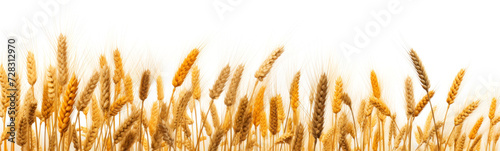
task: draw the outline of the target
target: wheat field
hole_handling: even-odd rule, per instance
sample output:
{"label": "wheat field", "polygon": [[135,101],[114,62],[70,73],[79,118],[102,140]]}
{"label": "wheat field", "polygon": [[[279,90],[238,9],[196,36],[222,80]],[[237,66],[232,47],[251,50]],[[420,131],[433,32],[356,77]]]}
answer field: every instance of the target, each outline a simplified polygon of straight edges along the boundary
{"label": "wheat field", "polygon": [[[99,65],[95,71],[87,70],[93,74],[87,79],[83,79],[69,66],[68,49],[65,34],[58,37],[55,53],[58,63],[42,67],[43,71],[37,70],[37,63],[45,60],[36,60],[33,52],[28,51],[25,58],[17,58],[25,63],[26,79],[19,79],[19,76],[11,77],[10,72],[1,65],[0,78],[2,99],[0,107],[0,116],[3,124],[1,135],[1,150],[34,150],[38,151],[71,150],[97,151],[134,150],[208,150],[212,151],[251,150],[290,150],[294,151],[307,150],[352,150],[357,151],[380,150],[495,150],[499,148],[497,144],[500,136],[500,129],[495,127],[500,120],[500,116],[496,115],[496,98],[469,101],[465,106],[456,105],[455,101],[466,73],[465,69],[459,70],[449,89],[446,100],[432,100],[435,93],[422,61],[415,50],[411,49],[408,52],[416,79],[409,77],[399,83],[404,86],[404,106],[398,106],[406,112],[397,112],[389,106],[382,93],[387,93],[380,84],[375,70],[370,70],[371,95],[360,100],[351,100],[351,96],[357,95],[346,93],[345,88],[349,83],[344,76],[332,77],[329,72],[303,73],[299,70],[290,75],[275,75],[289,80],[289,91],[276,91],[274,86],[269,84],[270,76],[273,65],[286,51],[284,45],[274,49],[256,71],[245,71],[244,64],[228,64],[218,70],[218,77],[210,82],[212,86],[208,88],[201,87],[199,83],[207,83],[208,78],[203,80],[197,60],[203,48],[195,48],[189,51],[175,73],[167,73],[173,75],[171,86],[169,79],[164,79],[147,68],[139,73],[124,70],[124,62],[119,49],[112,50],[112,60],[107,60],[105,55],[97,56]],[[437,118],[434,103],[446,101],[444,118]],[[414,118],[427,115],[422,113],[426,107],[431,111],[422,123],[417,122]],[[302,74],[314,75],[315,82],[300,78]],[[489,105],[489,110],[476,111],[480,103]],[[242,76],[253,72],[252,79],[244,82]],[[21,80],[27,80],[30,85],[22,85],[30,89],[21,89]],[[418,89],[425,91],[425,95],[417,96],[413,92]],[[156,93],[157,98],[148,99],[149,93]],[[44,86],[40,92],[36,92],[35,85]],[[311,92],[306,94],[300,93],[304,87]],[[395,120],[397,116],[406,118],[403,122]],[[164,87],[173,87],[172,92],[166,92]],[[310,88],[302,83],[313,83],[314,87]],[[468,117],[473,114],[479,114],[478,118]],[[42,94],[42,98],[36,98],[34,94]],[[150,91],[150,87],[156,87],[156,92]],[[458,114],[449,114],[452,110]]]}

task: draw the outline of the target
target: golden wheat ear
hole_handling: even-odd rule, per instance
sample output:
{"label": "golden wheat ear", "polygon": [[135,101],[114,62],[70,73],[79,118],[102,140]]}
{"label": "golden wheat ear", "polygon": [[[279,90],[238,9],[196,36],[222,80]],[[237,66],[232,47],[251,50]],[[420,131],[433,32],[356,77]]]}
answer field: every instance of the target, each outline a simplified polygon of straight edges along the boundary
{"label": "golden wheat ear", "polygon": [[410,57],[412,61],[412,63],[418,75],[422,88],[428,92],[429,92],[430,85],[430,81],[429,80],[426,72],[422,62],[418,55],[417,54],[412,48],[409,53]]}
{"label": "golden wheat ear", "polygon": [[407,111],[406,113],[408,118],[412,117],[414,112],[415,112],[415,101],[414,96],[413,83],[410,77],[408,76],[405,81],[405,92],[406,110]]}
{"label": "golden wheat ear", "polygon": [[284,47],[282,46],[280,47],[279,47],[271,53],[271,55],[264,61],[256,72],[254,76],[260,81],[264,81],[263,80],[269,72],[272,67],[274,63],[284,51]]}
{"label": "golden wheat ear", "polygon": [[478,107],[479,103],[479,101],[475,101],[471,103],[466,107],[465,107],[455,119],[455,126],[462,124],[465,119]]}
{"label": "golden wheat ear", "polygon": [[76,93],[78,89],[78,81],[75,75],[76,74],[73,74],[67,86],[66,91],[63,96],[63,101],[60,108],[58,121],[59,131],[62,134],[68,130],[68,127],[70,123],[70,116],[73,109],[73,105],[75,102]]}
{"label": "golden wheat ear", "polygon": [[230,67],[228,63],[220,72],[220,73],[212,88],[209,92],[209,95],[211,99],[217,99],[220,95],[224,89],[226,83],[230,75]]}
{"label": "golden wheat ear", "polygon": [[226,97],[224,98],[224,102],[228,107],[233,105],[235,100],[236,100],[238,87],[239,87],[240,82],[244,68],[244,66],[243,65],[239,65],[236,69],[236,70],[233,74],[229,87],[226,93]]}
{"label": "golden wheat ear", "polygon": [[299,87],[300,75],[301,75],[299,70],[294,76],[293,80],[290,87],[290,104],[293,111],[296,112],[300,104],[299,99]]}
{"label": "golden wheat ear", "polygon": [[195,62],[200,51],[199,49],[195,48],[190,52],[184,60],[183,62],[176,72],[172,81],[172,85],[175,87],[181,86],[188,73],[191,67],[194,63]]}
{"label": "golden wheat ear", "polygon": [[59,36],[58,40],[57,51],[57,59],[58,77],[59,83],[60,85],[64,85],[67,83],[68,79],[68,71],[67,52],[67,47],[66,36],[65,36],[61,33]]}

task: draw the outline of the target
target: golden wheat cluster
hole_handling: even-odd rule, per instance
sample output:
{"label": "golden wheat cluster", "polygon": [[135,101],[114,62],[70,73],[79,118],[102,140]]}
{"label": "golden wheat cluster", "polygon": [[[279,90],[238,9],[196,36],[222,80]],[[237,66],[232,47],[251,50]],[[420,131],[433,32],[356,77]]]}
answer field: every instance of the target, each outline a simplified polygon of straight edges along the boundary
{"label": "golden wheat cluster", "polygon": [[[421,87],[427,94],[423,96],[414,96],[413,80],[409,77],[403,82],[406,113],[398,113],[407,118],[406,122],[396,122],[396,112],[390,109],[381,94],[382,90],[376,72],[372,70],[370,76],[372,93],[363,100],[351,100],[350,94],[345,92],[342,77],[329,79],[327,73],[314,73],[317,77],[316,84],[310,93],[309,100],[301,100],[299,96],[301,72],[297,71],[291,77],[289,92],[266,91],[270,88],[266,79],[276,61],[284,51],[283,47],[276,48],[260,66],[254,75],[255,85],[240,86],[245,65],[227,65],[221,69],[211,89],[203,90],[200,84],[200,70],[196,64],[200,49],[193,49],[182,62],[173,78],[171,97],[165,100],[163,80],[161,76],[154,76],[148,69],[141,73],[140,84],[134,87],[130,73],[124,70],[120,50],[113,50],[113,60],[108,63],[105,56],[100,57],[98,70],[94,71],[86,83],[80,83],[81,79],[74,72],[69,74],[66,37],[61,34],[58,39],[57,52],[57,64],[46,67],[44,72],[37,71],[35,56],[29,51],[26,58],[27,80],[29,84],[27,92],[21,92],[20,81],[10,85],[6,71],[2,66],[0,73],[2,104],[0,108],[3,125],[1,136],[1,150],[14,150],[18,149],[35,151],[73,150],[94,151],[137,150],[208,150],[212,151],[221,150],[227,151],[236,150],[327,150],[363,151],[375,150],[496,150],[500,132],[495,126],[500,120],[500,116],[495,115],[497,100],[492,98],[489,111],[477,119],[467,119],[478,107],[480,101],[474,101],[462,108],[453,105],[466,71],[460,70],[453,81],[446,100],[447,104],[446,115],[449,109],[458,110],[459,114],[454,117],[445,115],[443,119],[437,119],[434,113],[436,108],[432,104],[434,94],[423,64],[415,51],[410,49],[409,54]],[[150,109],[145,107],[151,84],[156,83],[157,96]],[[432,110],[425,123],[413,123],[427,105]],[[34,85],[43,85],[42,98],[35,98]],[[326,118],[326,102],[331,102],[334,117]],[[218,109],[214,103],[221,97],[223,91],[225,109]],[[237,94],[240,87],[250,87],[249,94]],[[478,131],[486,119],[488,123],[486,133]],[[472,128],[463,126],[465,120],[475,122]],[[201,97],[209,99],[208,106],[201,106]],[[14,105],[11,101],[11,89],[16,89]],[[15,118],[15,132],[7,125]],[[44,74],[44,81],[37,81],[37,74]],[[304,104],[310,107],[309,112],[301,112]],[[290,98],[283,98],[280,93],[289,93]],[[15,114],[10,114],[11,106],[15,106]],[[330,119],[333,125],[325,125],[325,121]],[[220,116],[218,110],[225,110],[224,114]],[[208,96],[202,96],[202,91],[208,92]],[[359,108],[353,108],[354,103],[358,103]],[[134,95],[138,96],[139,100],[134,100]],[[147,115],[145,110],[149,110],[151,115]],[[184,82],[188,77],[191,83]],[[15,76],[16,81],[23,80]],[[333,86],[328,85],[334,79]],[[446,126],[445,122],[454,123]],[[83,89],[77,89],[83,84]]]}

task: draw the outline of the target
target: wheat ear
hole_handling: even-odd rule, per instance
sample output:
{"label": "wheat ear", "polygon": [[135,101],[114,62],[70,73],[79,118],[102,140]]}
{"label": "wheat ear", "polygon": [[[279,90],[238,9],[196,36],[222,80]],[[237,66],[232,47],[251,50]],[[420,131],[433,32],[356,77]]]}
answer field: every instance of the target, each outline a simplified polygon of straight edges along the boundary
{"label": "wheat ear", "polygon": [[248,106],[248,100],[247,96],[244,96],[244,97],[240,99],[240,102],[237,110],[234,117],[234,125],[233,130],[234,128],[234,133],[236,134],[240,133],[244,125],[243,124],[244,119]]}
{"label": "wheat ear", "polygon": [[343,85],[341,77],[338,77],[336,81],[335,87],[333,100],[332,101],[332,109],[333,113],[337,114],[338,113],[341,111],[343,87]]}
{"label": "wheat ear", "polygon": [[35,57],[33,53],[34,52],[28,51],[27,60],[27,65],[26,63],[27,71],[27,75],[28,81],[30,85],[34,85],[36,83],[37,79],[37,75],[36,64]]}
{"label": "wheat ear", "polygon": [[259,122],[261,121],[260,116],[261,113],[264,109],[264,95],[266,88],[265,86],[262,86],[259,90],[253,104],[253,112],[251,112],[252,114],[253,125],[257,127],[260,123]]}
{"label": "wheat ear", "polygon": [[181,125],[184,119],[184,115],[188,102],[189,102],[192,95],[192,93],[190,90],[183,95],[181,101],[180,99],[177,105],[176,110],[174,117],[173,123],[172,124],[172,128],[176,129],[177,128]]}
{"label": "wheat ear", "polygon": [[92,97],[92,95],[96,87],[99,80],[99,74],[96,70],[92,75],[86,86],[81,94],[77,104],[76,107],[78,111],[82,111],[86,108],[90,101]]}
{"label": "wheat ear", "polygon": [[323,129],[324,119],[324,111],[328,89],[328,82],[326,74],[323,73],[320,78],[318,85],[317,85],[315,101],[314,107],[314,111],[312,121],[312,134],[316,140],[319,139]]}
{"label": "wheat ear", "polygon": [[78,89],[78,81],[75,75],[76,74],[73,74],[67,86],[66,92],[64,93],[63,97],[63,101],[60,108],[58,121],[59,131],[62,134],[67,131],[67,129],[70,123],[70,116],[73,109],[73,105],[75,102],[76,93]]}
{"label": "wheat ear", "polygon": [[139,126],[134,126],[131,131],[126,134],[120,147],[120,151],[129,151],[130,149],[137,140],[137,138],[141,136],[140,135],[138,136],[138,131],[140,131],[140,130]]}
{"label": "wheat ear", "polygon": [[104,65],[101,71],[100,84],[100,89],[101,91],[100,96],[101,94],[100,101],[102,110],[105,117],[106,119],[109,115],[110,101],[110,83],[111,85],[110,76],[110,71],[108,65]]}
{"label": "wheat ear", "polygon": [[481,126],[482,122],[483,122],[484,118],[481,116],[476,122],[472,129],[471,130],[468,137],[470,138],[468,139],[472,139],[471,140],[476,138],[476,135],[478,131]]}
{"label": "wheat ear", "polygon": [[278,114],[277,107],[278,109],[277,99],[276,97],[272,97],[270,102],[269,119],[269,131],[270,131],[272,135],[276,135],[278,132]]}
{"label": "wheat ear", "polygon": [[410,77],[407,77],[405,83],[405,94],[406,106],[407,116],[408,118],[412,117],[415,110],[415,101],[413,91],[413,83]]}
{"label": "wheat ear", "polygon": [[292,141],[292,150],[295,151],[301,151],[302,149],[303,142],[304,138],[304,128],[302,124],[299,124],[296,128],[294,133],[294,137]]}
{"label": "wheat ear", "polygon": [[390,110],[385,103],[381,100],[375,97],[370,97],[370,103],[376,108],[377,108],[380,112],[381,113],[386,116],[391,116]]}
{"label": "wheat ear", "polygon": [[113,52],[113,58],[115,66],[115,69],[113,79],[114,83],[119,83],[120,80],[124,77],[124,73],[122,59],[120,51],[117,49],[116,48]]}
{"label": "wheat ear", "polygon": [[[6,73],[5,68],[4,69],[3,64],[1,64],[0,67],[0,84],[2,92],[1,91],[2,98],[6,98],[9,94],[8,89],[10,86],[9,87],[8,77]],[[10,102],[8,99],[2,99],[2,106],[5,108],[3,109],[8,109]],[[1,114],[5,114],[5,112],[4,112]]]}
{"label": "wheat ear", "polygon": [[496,105],[497,101],[496,98],[492,98],[491,104],[490,107],[488,116],[491,122],[492,120],[493,122],[494,117],[495,119]]}
{"label": "wheat ear", "polygon": [[293,80],[290,86],[290,104],[293,111],[296,112],[300,104],[299,99],[299,87],[300,75],[301,75],[299,70],[294,76]]}
{"label": "wheat ear", "polygon": [[264,81],[263,80],[269,72],[272,67],[274,63],[284,51],[284,47],[282,46],[280,47],[279,47],[271,53],[271,55],[264,61],[256,72],[254,76],[260,81]]}
{"label": "wheat ear", "polygon": [[380,87],[378,81],[377,76],[374,70],[372,70],[370,74],[370,79],[372,88],[373,96],[377,97],[375,98],[380,98],[381,94]]}
{"label": "wheat ear", "polygon": [[230,75],[230,67],[228,63],[220,72],[220,73],[212,88],[212,89],[209,90],[209,95],[211,99],[217,99],[220,95],[224,89],[225,85],[226,81],[227,83],[228,78]]}
{"label": "wheat ear", "polygon": [[141,78],[141,82],[139,90],[140,91],[139,93],[139,97],[143,102],[148,96],[148,94],[151,83],[150,78],[151,78],[150,75],[151,74],[149,70],[145,70],[147,71],[144,71]]}
{"label": "wheat ear", "polygon": [[235,100],[236,100],[237,94],[238,89],[241,78],[244,68],[244,66],[243,65],[239,65],[236,69],[236,70],[233,74],[232,79],[231,77],[231,82],[228,89],[226,93],[226,97],[224,98],[224,102],[226,105],[227,106],[231,106],[233,105]]}
{"label": "wheat ear", "polygon": [[156,78],[157,88],[157,99],[162,101],[164,98],[164,90],[163,81],[161,76],[159,76]]}
{"label": "wheat ear", "polygon": [[67,47],[66,36],[65,36],[62,34],[60,34],[58,40],[57,50],[58,76],[59,83],[60,85],[64,85],[67,83],[68,77],[68,71],[67,52]]}
{"label": "wheat ear", "polygon": [[434,91],[431,91],[427,94],[429,95],[424,96],[421,100],[422,101],[419,101],[415,108],[413,117],[417,117],[426,105],[430,102],[430,98],[432,98],[434,94]]}
{"label": "wheat ear", "polygon": [[197,48],[194,49],[190,51],[190,52],[184,60],[180,67],[178,69],[172,81],[172,85],[175,87],[181,86],[188,73],[191,67],[194,63],[196,61],[197,57],[200,52]]}
{"label": "wheat ear", "polygon": [[475,101],[471,103],[466,107],[465,107],[455,119],[455,126],[462,124],[465,119],[478,107],[479,103],[479,101]]}
{"label": "wheat ear", "polygon": [[125,120],[118,128],[113,134],[114,144],[121,142],[126,134],[138,120],[139,117],[140,119],[140,111],[138,110],[134,110]]}

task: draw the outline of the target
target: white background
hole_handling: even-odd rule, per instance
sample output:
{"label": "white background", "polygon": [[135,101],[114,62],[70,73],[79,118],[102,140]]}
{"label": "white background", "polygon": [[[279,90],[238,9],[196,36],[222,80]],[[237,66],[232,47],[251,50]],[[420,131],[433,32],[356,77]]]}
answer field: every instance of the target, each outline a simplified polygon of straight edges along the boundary
{"label": "white background", "polygon": [[[246,64],[240,96],[250,92],[254,82],[253,74],[261,63],[273,49],[283,45],[285,50],[268,77],[268,96],[281,93],[287,105],[289,85],[294,74],[300,70],[302,74],[300,91],[302,107],[306,113],[309,107],[308,95],[322,72],[328,72],[332,91],[335,78],[341,76],[344,80],[344,87],[353,99],[355,109],[361,100],[370,96],[369,74],[372,69],[376,70],[382,89],[382,96],[392,110],[397,111],[400,122],[405,121],[403,88],[406,75],[413,78],[417,102],[424,94],[407,55],[408,48],[414,48],[422,59],[436,94],[433,100],[434,105],[438,105],[437,118],[442,120],[446,107],[446,97],[454,77],[461,68],[466,68],[467,72],[456,100],[449,114],[453,115],[471,100],[481,99],[481,109],[487,109],[492,97],[497,97],[500,84],[499,52],[500,28],[498,3],[490,1],[474,1],[390,0],[376,1],[362,0],[340,1],[298,1],[232,0],[190,0],[165,2],[161,1],[110,1],[88,0],[84,1],[70,0],[20,0],[16,1],[0,1],[0,46],[5,49],[8,36],[15,35],[18,39],[19,66],[23,66],[26,50],[33,50],[37,58],[38,71],[44,70],[49,64],[55,65],[55,52],[57,36],[61,33],[67,35],[71,71],[76,73],[85,84],[92,71],[98,69],[98,55],[105,54],[111,63],[111,52],[116,48],[121,50],[126,72],[132,74],[137,86],[140,73],[147,68],[164,78],[166,95],[170,95],[172,87],[170,82],[177,67],[188,52],[194,47],[203,47],[198,62],[202,73],[203,103],[208,102],[208,91],[221,68],[228,63],[234,68],[239,64]],[[364,45],[356,45],[357,35],[369,34]],[[429,110],[428,106],[416,120],[422,124]],[[146,107],[156,98],[156,91],[153,86]],[[391,17],[384,16],[385,22],[377,21],[377,15],[385,12]],[[2,50],[0,61],[5,65],[7,52]],[[218,107],[222,119],[224,104],[219,102]],[[355,47],[357,51],[343,49],[345,44]],[[35,86],[37,90],[41,90],[42,85],[40,80]],[[24,79],[22,89],[28,89],[28,83]],[[41,92],[37,91],[37,99],[41,100]],[[24,67],[19,67],[20,73],[24,73]],[[43,79],[43,74],[39,72],[39,79]],[[332,109],[328,105],[327,114]],[[45,4],[51,4],[47,10]],[[480,113],[485,116],[484,110]]]}

